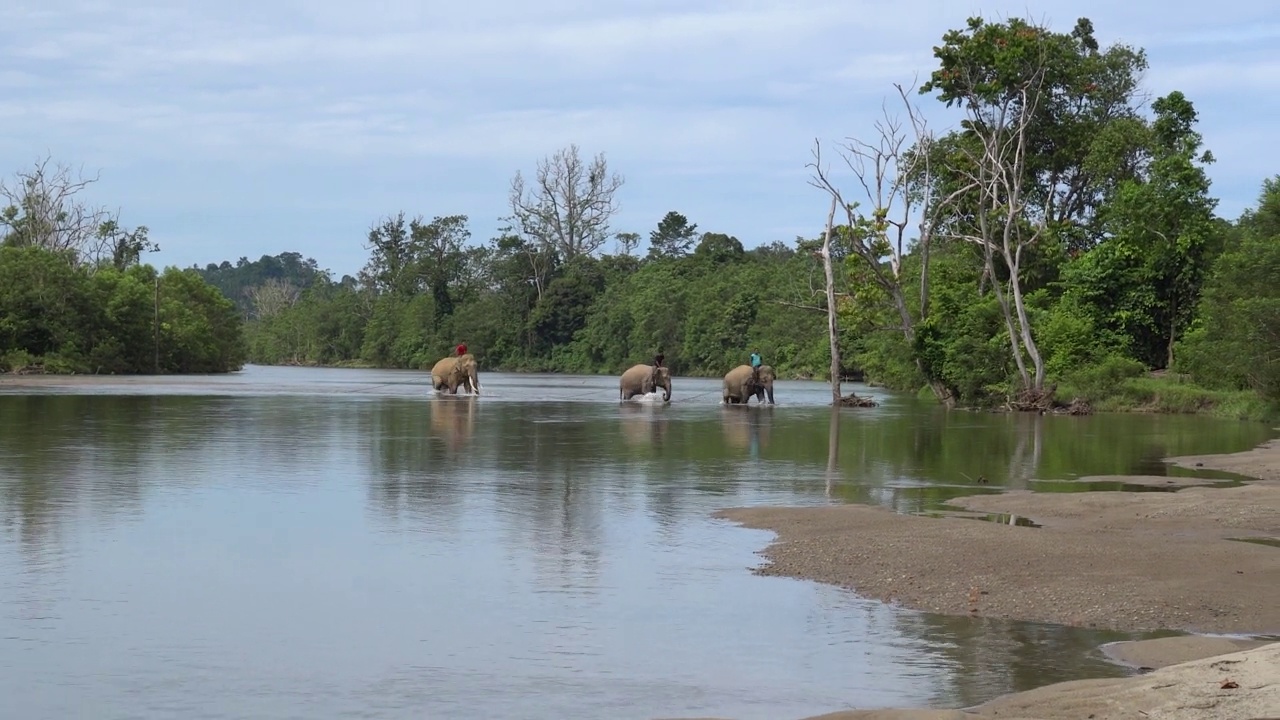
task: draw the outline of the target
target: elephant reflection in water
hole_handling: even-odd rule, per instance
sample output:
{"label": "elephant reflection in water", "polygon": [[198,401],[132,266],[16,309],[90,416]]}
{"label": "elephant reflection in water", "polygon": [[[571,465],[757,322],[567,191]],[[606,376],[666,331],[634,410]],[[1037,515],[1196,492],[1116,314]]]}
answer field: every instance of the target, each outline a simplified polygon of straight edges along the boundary
{"label": "elephant reflection in water", "polygon": [[432,436],[443,438],[450,449],[460,450],[470,442],[474,433],[474,416],[476,404],[474,397],[444,397],[436,396],[432,400],[430,427]]}
{"label": "elephant reflection in water", "polygon": [[664,438],[667,430],[667,422],[664,405],[621,403],[619,407],[621,417],[620,423],[623,440],[629,446],[646,446],[660,444]]}
{"label": "elephant reflection in water", "polygon": [[760,451],[769,445],[771,435],[772,413],[751,412],[743,408],[729,405],[722,408],[722,431],[725,442],[728,446],[741,450],[749,450],[752,457],[758,457]]}

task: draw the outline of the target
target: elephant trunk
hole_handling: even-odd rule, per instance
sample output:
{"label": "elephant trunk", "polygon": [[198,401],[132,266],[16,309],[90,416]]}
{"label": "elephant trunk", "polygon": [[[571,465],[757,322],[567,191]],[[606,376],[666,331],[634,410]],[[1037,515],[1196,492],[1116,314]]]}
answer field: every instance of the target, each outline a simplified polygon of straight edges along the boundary
{"label": "elephant trunk", "polygon": [[774,404],[774,396],[773,385],[772,380],[766,384],[765,389],[768,396],[768,400],[769,404]]}
{"label": "elephant trunk", "polygon": [[662,379],[661,384],[664,390],[663,402],[670,402],[671,392],[671,382],[669,376]]}

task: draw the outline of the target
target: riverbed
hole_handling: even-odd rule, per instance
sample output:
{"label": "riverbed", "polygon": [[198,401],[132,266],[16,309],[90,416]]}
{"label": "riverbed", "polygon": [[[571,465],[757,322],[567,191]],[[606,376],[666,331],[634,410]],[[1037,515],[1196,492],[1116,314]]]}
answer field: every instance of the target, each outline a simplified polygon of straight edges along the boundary
{"label": "riverbed", "polygon": [[962,706],[1061,680],[1127,674],[1095,650],[1103,642],[1145,635],[1082,627],[929,614],[865,599],[837,587],[751,573],[773,535],[712,516],[723,507],[867,504],[910,514],[936,513],[947,499],[979,492],[1121,487],[1123,480],[1080,483],[1080,477],[1136,474],[1229,481],[1228,475],[1163,463],[1165,456],[1243,451],[1273,436],[1268,426],[1174,416],[1064,417],[948,412],[912,397],[847,383],[846,388],[879,399],[880,407],[832,413],[826,384],[779,381],[776,407],[722,407],[716,379],[675,378],[671,402],[618,402],[616,378],[481,373],[481,397],[436,397],[425,372],[251,367],[228,376],[0,378],[0,688],[16,717],[190,718],[408,717],[646,718],[713,714],[740,719],[802,717],[841,707]]}

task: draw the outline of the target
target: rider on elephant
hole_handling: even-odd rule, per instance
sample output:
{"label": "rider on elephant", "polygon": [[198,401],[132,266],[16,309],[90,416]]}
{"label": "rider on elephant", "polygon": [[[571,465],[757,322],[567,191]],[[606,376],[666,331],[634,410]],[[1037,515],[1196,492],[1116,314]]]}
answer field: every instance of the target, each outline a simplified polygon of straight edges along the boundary
{"label": "rider on elephant", "polygon": [[752,377],[753,383],[759,384],[759,369],[762,364],[762,358],[758,349],[750,354],[750,364],[752,368]]}

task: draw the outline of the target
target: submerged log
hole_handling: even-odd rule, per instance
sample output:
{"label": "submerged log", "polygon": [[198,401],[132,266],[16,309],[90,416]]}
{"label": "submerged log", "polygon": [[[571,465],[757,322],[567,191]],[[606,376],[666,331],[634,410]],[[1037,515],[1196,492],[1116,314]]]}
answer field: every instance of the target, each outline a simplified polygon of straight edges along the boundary
{"label": "submerged log", "polygon": [[839,403],[840,407],[853,407],[866,408],[878,406],[878,403],[873,399],[869,397],[860,397],[853,393],[840,398]]}
{"label": "submerged log", "polygon": [[1067,406],[1059,406],[1054,408],[1054,413],[1066,414],[1075,416],[1092,415],[1092,409],[1089,403],[1083,398],[1076,397]]}
{"label": "submerged log", "polygon": [[1053,409],[1056,386],[1052,386],[1048,388],[1038,390],[1031,388],[1022,388],[1015,396],[1008,399],[1006,403],[1006,410],[1017,412],[1035,412],[1044,413]]}

